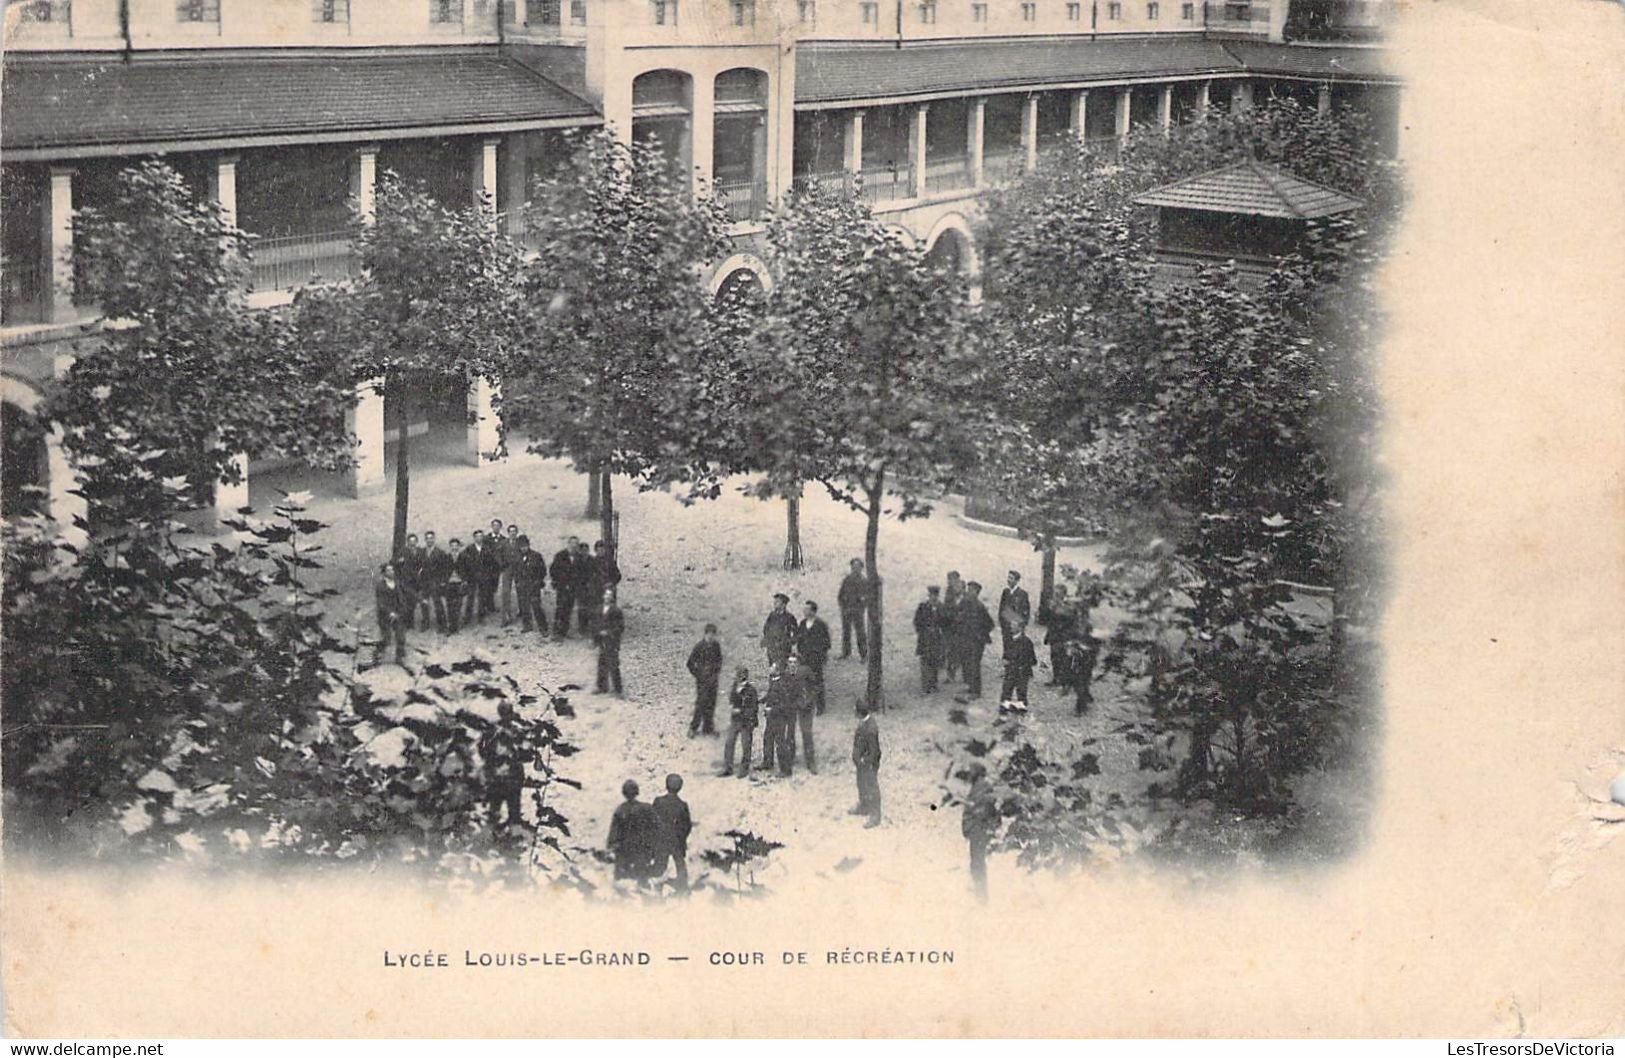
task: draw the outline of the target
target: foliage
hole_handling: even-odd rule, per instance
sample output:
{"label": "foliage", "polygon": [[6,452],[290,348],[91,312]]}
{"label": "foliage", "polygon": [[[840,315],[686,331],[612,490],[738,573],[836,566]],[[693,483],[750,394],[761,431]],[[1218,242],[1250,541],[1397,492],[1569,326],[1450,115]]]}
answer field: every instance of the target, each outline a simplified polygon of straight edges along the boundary
{"label": "foliage", "polygon": [[733,895],[737,897],[765,895],[765,886],[756,881],[755,868],[758,862],[765,862],[773,852],[784,847],[782,843],[772,841],[749,831],[731,829],[722,834],[733,842],[729,848],[703,850],[701,860],[713,869],[734,877]]}
{"label": "foliage", "polygon": [[[233,856],[317,864],[341,860],[425,862],[444,869],[504,867],[515,875],[558,869],[567,821],[544,800],[556,776],[552,761],[574,752],[554,721],[568,709],[491,672],[489,663],[473,659],[441,668],[430,665],[396,702],[351,682],[358,644],[327,631],[320,612],[334,592],[309,583],[321,548],[310,540],[325,526],[305,514],[302,496],[287,496],[269,519],[235,518],[233,536],[197,546],[184,536],[139,536],[74,556],[62,552],[51,525],[37,521],[7,527],[3,690],[6,709],[4,776],[9,791],[24,795],[44,834],[58,841],[65,819],[103,846],[163,856],[217,850],[216,864]],[[518,836],[499,838],[482,821],[487,791],[481,737],[501,727],[525,763],[537,829],[531,845]]]}
{"label": "foliage", "polygon": [[81,300],[98,304],[108,320],[98,341],[82,343],[70,368],[53,388],[45,408],[48,421],[63,428],[63,443],[81,474],[81,487],[98,522],[127,528],[136,522],[166,520],[182,510],[212,504],[216,481],[238,481],[237,455],[293,457],[328,470],[348,463],[350,445],[343,418],[352,398],[344,363],[301,340],[290,313],[249,310],[242,297],[248,281],[244,234],[231,226],[217,204],[195,198],[178,173],[160,161],[147,161],[123,170],[108,206],[81,210],[76,219],[75,254]]}
{"label": "foliage", "polygon": [[[400,436],[397,446],[394,552],[403,548],[409,505],[410,433],[404,427],[412,420],[415,395],[429,382],[453,380],[466,386],[479,378],[499,378],[523,342],[525,311],[519,293],[520,249],[500,232],[487,202],[448,210],[426,193],[385,172],[377,182],[375,218],[354,216],[351,236],[360,274],[355,281],[311,290],[299,318],[299,335],[308,347],[347,366],[351,385],[379,379]],[[493,411],[501,410],[500,394],[493,399]]]}
{"label": "foliage", "polygon": [[[624,145],[607,132],[588,136],[566,166],[536,189],[527,223],[548,235],[548,250],[529,260],[521,287],[531,309],[523,351],[509,361],[504,379],[503,411],[510,430],[527,434],[530,451],[571,459],[594,472],[628,475],[650,486],[681,482],[714,495],[715,480],[687,414],[719,380],[710,359],[713,302],[698,277],[705,264],[727,253],[726,218],[717,202],[692,200],[686,176],[667,165],[658,149],[644,144]],[[613,541],[613,501],[603,504],[604,539]]]}
{"label": "foliage", "polygon": [[868,520],[865,554],[871,594],[868,699],[879,706],[882,656],[878,532],[889,496],[899,501],[899,519],[929,514],[928,498],[972,459],[983,403],[983,361],[972,341],[967,293],[962,283],[931,268],[919,248],[882,227],[858,200],[813,186],[795,192],[768,224],[767,238],[774,283],[763,299],[760,321],[746,340],[730,345],[730,375],[739,380],[726,413],[707,418],[714,431],[710,446],[730,469],[758,473],[763,494],[794,495],[802,482],[815,481]]}
{"label": "foliage", "polygon": [[[1067,871],[1115,856],[1138,841],[1141,828],[1132,821],[1123,797],[1113,792],[1098,800],[1088,781],[1101,774],[1095,738],[1072,739],[1059,746],[1047,745],[1019,719],[999,716],[988,729],[961,741],[961,754],[949,771],[960,784],[986,783],[979,796],[985,797],[998,824],[990,829],[989,849],[1015,851],[1018,864],[1029,869]],[[947,786],[942,801],[945,806],[963,806],[968,799]],[[974,786],[969,798],[977,798]]]}

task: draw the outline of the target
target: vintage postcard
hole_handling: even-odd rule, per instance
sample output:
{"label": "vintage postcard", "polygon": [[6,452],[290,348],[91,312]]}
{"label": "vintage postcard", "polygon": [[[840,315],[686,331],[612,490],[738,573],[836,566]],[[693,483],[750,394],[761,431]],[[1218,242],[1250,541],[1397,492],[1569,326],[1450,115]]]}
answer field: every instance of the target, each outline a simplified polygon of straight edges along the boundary
{"label": "vintage postcard", "polygon": [[1625,1025],[1625,7],[1587,0],[7,0],[0,94],[4,407],[0,739],[4,1031],[19,1037],[1620,1037]]}

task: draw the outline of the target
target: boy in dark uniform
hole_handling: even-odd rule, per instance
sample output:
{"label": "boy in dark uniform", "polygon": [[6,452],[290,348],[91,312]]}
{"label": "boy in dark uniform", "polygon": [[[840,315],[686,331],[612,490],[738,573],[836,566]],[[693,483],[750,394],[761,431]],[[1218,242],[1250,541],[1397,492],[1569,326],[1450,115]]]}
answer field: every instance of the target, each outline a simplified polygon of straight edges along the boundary
{"label": "boy in dark uniform", "polygon": [[483,543],[484,531],[475,529],[471,544],[461,552],[458,561],[459,570],[464,586],[465,605],[462,623],[463,627],[473,626],[481,615],[479,608],[484,565]]}
{"label": "boy in dark uniform", "polygon": [[585,635],[592,630],[601,606],[603,586],[600,580],[599,569],[585,542],[578,541],[576,547],[576,565],[579,617],[579,631]]}
{"label": "boy in dark uniform", "polygon": [[979,698],[982,692],[982,666],[985,649],[990,643],[995,622],[980,598],[982,587],[977,581],[967,583],[964,595],[959,602],[957,624],[962,650],[962,668],[969,698]]}
{"label": "boy in dark uniform", "polygon": [[513,567],[513,578],[517,609],[523,631],[530,632],[533,628],[545,636],[548,632],[548,620],[542,597],[542,590],[546,583],[547,569],[544,557],[532,549],[528,536],[520,535],[515,540]]}
{"label": "boy in dark uniform", "polygon": [[463,557],[463,548],[460,538],[451,538],[445,561],[445,575],[440,588],[447,616],[447,632],[454,635],[461,628],[464,602],[468,587],[465,577],[466,562]]}
{"label": "boy in dark uniform", "polygon": [[855,768],[859,802],[848,814],[868,816],[865,828],[879,827],[882,818],[881,793],[878,781],[878,769],[881,756],[881,747],[877,721],[867,700],[859,699],[857,709],[860,718],[855,729],[852,758]]}
{"label": "boy in dark uniform", "polygon": [[614,860],[614,877],[644,884],[651,874],[660,824],[651,805],[637,800],[641,790],[635,781],[628,779],[622,786],[623,801],[614,811],[606,845]]}
{"label": "boy in dark uniform", "polygon": [[787,611],[789,597],[783,593],[776,593],[773,597],[773,608],[764,622],[761,640],[764,651],[771,667],[782,667],[787,660],[795,643],[797,628],[796,619]]}
{"label": "boy in dark uniform", "polygon": [[[523,824],[521,804],[524,776],[524,765],[519,741],[514,732],[515,711],[511,703],[503,702],[498,705],[499,720],[481,741],[480,752],[484,767],[491,826],[495,829],[507,829]],[[506,807],[506,820],[500,819]]]}
{"label": "boy in dark uniform", "polygon": [[760,770],[773,770],[776,766],[784,776],[791,774],[790,747],[786,745],[786,737],[795,715],[796,704],[793,698],[791,683],[786,677],[783,664],[775,664],[770,667],[768,686],[763,701],[766,718],[762,741]]}
{"label": "boy in dark uniform", "polygon": [[652,876],[662,875],[669,860],[675,863],[676,880],[679,891],[687,891],[688,877],[686,865],[686,851],[687,841],[692,829],[692,822],[689,807],[679,796],[684,781],[680,775],[673,773],[667,776],[665,782],[667,793],[654,799],[652,808],[659,821],[661,842]]}
{"label": "boy in dark uniform", "polygon": [[869,590],[862,559],[851,559],[850,570],[839,586],[837,601],[841,616],[842,638],[842,658],[849,658],[854,636],[860,660],[866,657],[867,641],[866,616],[869,598]]}
{"label": "boy in dark uniform", "polygon": [[[420,583],[420,576],[422,565],[422,554],[417,533],[408,533],[402,550],[395,560],[398,583],[405,597],[406,610],[403,616],[404,627],[410,631],[417,627],[416,616],[419,602],[424,599]],[[428,628],[427,616],[422,627]]]}
{"label": "boy in dark uniform", "polygon": [[716,735],[714,718],[722,663],[722,650],[717,638],[716,624],[706,624],[702,638],[691,651],[686,666],[696,682],[696,702],[688,733],[691,738],[699,734]]}
{"label": "boy in dark uniform", "polygon": [[757,690],[749,678],[748,669],[742,666],[737,669],[735,682],[730,692],[730,720],[725,742],[722,778],[733,773],[736,740],[743,739],[743,754],[737,775],[747,779],[751,768],[752,743],[759,716],[759,698]]}
{"label": "boy in dark uniform", "polygon": [[1000,702],[1020,701],[1024,708],[1028,701],[1028,689],[1030,680],[1037,663],[1035,648],[1031,640],[1027,635],[1023,624],[1017,622],[1013,627],[1013,634],[1004,654],[1004,676]]}
{"label": "boy in dark uniform", "polygon": [[420,580],[421,591],[420,610],[426,628],[432,611],[435,629],[443,634],[447,629],[447,612],[444,587],[450,573],[451,561],[445,550],[440,547],[434,531],[425,531]]}
{"label": "boy in dark uniform", "polygon": [[405,669],[404,655],[406,646],[405,629],[405,614],[409,599],[398,581],[394,565],[387,562],[381,565],[374,584],[379,637],[376,643],[373,660],[374,665],[380,664],[385,650],[393,640],[395,662]]}
{"label": "boy in dark uniform", "polygon": [[913,621],[917,639],[916,653],[919,658],[922,693],[935,693],[938,686],[938,674],[943,661],[943,636],[944,614],[940,598],[940,589],[935,585],[928,587],[928,598],[917,606]]}
{"label": "boy in dark uniform", "polygon": [[623,688],[619,660],[620,649],[624,630],[624,615],[616,604],[613,590],[605,590],[602,594],[603,603],[594,630],[594,637],[598,647],[598,662],[596,688],[598,693],[607,693],[611,685],[616,695],[623,695]]}
{"label": "boy in dark uniform", "polygon": [[571,619],[575,611],[579,577],[576,555],[577,538],[570,537],[563,548],[556,553],[551,567],[556,599],[554,627],[554,636],[560,639],[567,638]]}

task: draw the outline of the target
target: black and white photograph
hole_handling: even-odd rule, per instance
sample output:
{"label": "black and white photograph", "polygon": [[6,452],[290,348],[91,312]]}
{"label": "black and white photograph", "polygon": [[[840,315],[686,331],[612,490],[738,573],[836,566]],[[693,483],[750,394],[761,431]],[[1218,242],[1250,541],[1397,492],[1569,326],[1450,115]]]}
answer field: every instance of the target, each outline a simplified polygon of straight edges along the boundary
{"label": "black and white photograph", "polygon": [[[1548,964],[1508,938],[1482,985],[1428,1010],[1395,978],[1418,928],[1342,927],[1378,906],[1445,904],[1463,874],[1424,897],[1383,862],[1393,834],[1416,863],[1537,846],[1541,876],[1477,926],[1438,926],[1464,944],[1590,917],[1598,964],[1620,970],[1625,770],[1625,551],[1619,543],[1619,349],[1621,4],[1429,3],[1415,0],[6,0],[0,100],[4,412],[0,728],[8,1034],[26,1037],[629,1035],[1608,1036],[1625,1032],[1625,991],[1596,979],[1544,1012],[1527,983]],[[1549,173],[1583,191],[1466,168],[1475,150],[1535,166],[1542,155],[1470,136],[1463,88],[1511,128],[1553,106],[1553,158],[1614,157],[1613,171]],[[138,998],[165,947],[191,980],[273,980],[294,1013]],[[607,989],[637,1010],[475,1017],[456,997],[542,978],[565,995]],[[1184,992],[1093,1010],[1054,972],[1020,959],[1040,950]],[[1334,920],[1349,952],[1284,941],[1255,992],[1232,978],[1244,947],[1302,916]],[[1529,385],[1500,351],[1524,327],[1600,363]],[[835,1003],[748,1028],[719,1008],[724,986],[788,1011],[811,980]],[[1519,258],[1527,289],[1493,255],[1558,244],[1585,206],[1590,265]],[[1480,649],[1525,651],[1498,704],[1467,689],[1494,672],[1451,641],[1457,627]],[[1559,382],[1608,405],[1598,431],[1540,395]],[[1576,618],[1560,641],[1574,665],[1527,638],[1540,612]],[[1590,101],[1513,72],[1563,62]],[[1449,45],[1451,28],[1528,43],[1492,53]],[[1571,266],[1596,283],[1586,310],[1558,277]],[[1479,733],[1408,738],[1414,719]],[[1382,993],[1362,1012],[1339,973]],[[1555,550],[1590,572],[1541,574]],[[1484,321],[1481,339],[1426,314]],[[1492,379],[1500,405],[1467,400]]]}

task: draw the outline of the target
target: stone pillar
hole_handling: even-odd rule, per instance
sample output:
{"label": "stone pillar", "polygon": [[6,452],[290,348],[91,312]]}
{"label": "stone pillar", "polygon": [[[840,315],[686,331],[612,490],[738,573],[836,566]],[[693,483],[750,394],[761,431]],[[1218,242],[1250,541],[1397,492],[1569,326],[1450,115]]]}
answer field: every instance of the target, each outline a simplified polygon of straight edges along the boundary
{"label": "stone pillar", "polygon": [[208,181],[210,198],[217,204],[226,223],[234,228],[237,224],[237,157],[232,155],[223,155],[217,157],[208,174]]}
{"label": "stone pillar", "polygon": [[1125,87],[1118,90],[1116,95],[1115,124],[1115,135],[1121,141],[1129,135],[1130,130],[1132,99],[1132,88]]}
{"label": "stone pillar", "polygon": [[467,431],[467,460],[470,465],[478,467],[496,461],[492,455],[499,443],[499,420],[494,408],[498,393],[497,384],[484,377],[473,380],[468,390],[467,405],[469,420]]}
{"label": "stone pillar", "polygon": [[1070,132],[1079,143],[1085,142],[1087,135],[1087,112],[1088,90],[1079,90],[1072,95],[1070,101],[1069,128]]}
{"label": "stone pillar", "polygon": [[1317,113],[1322,116],[1330,115],[1332,108],[1332,100],[1331,87],[1329,83],[1321,83],[1317,88]]}
{"label": "stone pillar", "polygon": [[909,182],[909,197],[918,198],[926,194],[927,138],[927,130],[928,104],[923,103],[915,106],[910,115],[909,136],[909,158],[911,170]]}
{"label": "stone pillar", "polygon": [[1022,113],[1022,127],[1021,132],[1024,157],[1024,170],[1030,172],[1037,168],[1037,126],[1038,98],[1036,94],[1030,94],[1025,98]]}
{"label": "stone pillar", "polygon": [[1165,137],[1170,135],[1172,123],[1173,101],[1173,85],[1165,85],[1160,89],[1158,105],[1158,119],[1161,132]]}
{"label": "stone pillar", "polygon": [[501,139],[493,137],[480,140],[472,156],[470,187],[474,203],[488,211],[495,211],[498,182],[498,151]]}
{"label": "stone pillar", "polygon": [[346,429],[357,443],[353,453],[354,465],[346,469],[344,486],[347,494],[353,498],[362,496],[383,486],[386,479],[383,378],[375,378],[358,385],[356,392],[356,402],[346,413]]}
{"label": "stone pillar", "polygon": [[364,223],[371,224],[376,220],[376,179],[378,146],[373,143],[358,147],[350,162],[350,196],[354,203],[354,207]]}
{"label": "stone pillar", "polygon": [[1211,82],[1207,81],[1199,82],[1195,106],[1194,120],[1198,123],[1205,121],[1208,115],[1210,107],[1210,98]]}
{"label": "stone pillar", "polygon": [[[249,505],[249,489],[248,456],[244,453],[237,453],[230,459],[237,480],[229,483],[223,479],[216,483],[213,516],[217,529],[225,519],[235,516],[237,511]],[[224,155],[217,157],[208,174],[209,195],[219,208],[223,220],[234,228],[237,223],[237,205],[236,156]]]}
{"label": "stone pillar", "polygon": [[49,171],[47,194],[41,216],[41,292],[45,317],[48,322],[64,322],[74,318],[73,293],[73,168],[53,165]]}
{"label": "stone pillar", "polygon": [[1250,109],[1253,99],[1252,84],[1244,80],[1233,81],[1231,87],[1231,107],[1234,112],[1241,112]]}
{"label": "stone pillar", "polygon": [[843,129],[843,164],[850,180],[855,178],[862,172],[863,164],[864,110],[852,110],[849,115],[848,120]]}
{"label": "stone pillar", "polygon": [[715,143],[714,81],[710,75],[702,74],[692,78],[688,161],[692,171],[692,185],[697,195],[702,188],[710,188],[714,177]]}
{"label": "stone pillar", "polygon": [[972,100],[968,111],[967,130],[967,149],[970,180],[973,187],[983,187],[985,181],[984,170],[986,97],[977,97]]}

